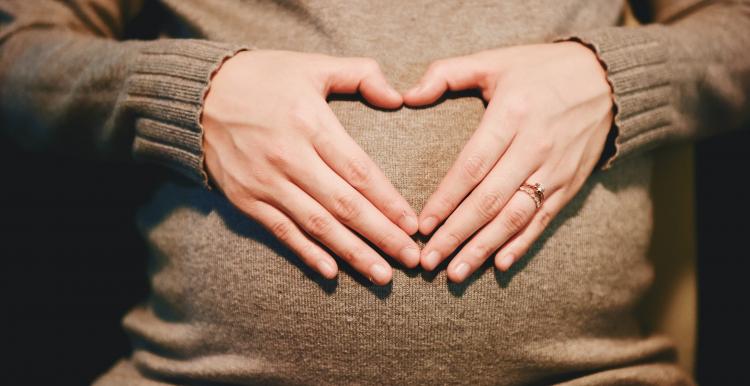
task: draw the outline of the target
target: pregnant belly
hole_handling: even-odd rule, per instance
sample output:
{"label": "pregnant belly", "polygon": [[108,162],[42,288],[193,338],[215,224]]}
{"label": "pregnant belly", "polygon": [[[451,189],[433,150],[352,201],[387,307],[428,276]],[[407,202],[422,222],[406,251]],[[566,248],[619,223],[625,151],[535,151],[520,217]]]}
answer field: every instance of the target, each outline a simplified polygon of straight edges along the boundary
{"label": "pregnant belly", "polygon": [[[663,340],[642,339],[630,312],[651,279],[651,269],[644,257],[650,233],[649,162],[641,158],[605,174],[595,174],[572,203],[557,218],[531,252],[508,273],[497,273],[489,263],[461,285],[449,284],[442,268],[436,273],[396,268],[391,286],[374,287],[347,269],[336,280],[326,281],[302,265],[294,255],[257,224],[234,209],[220,194],[177,182],[167,182],[139,214],[139,224],[152,250],[150,273],[153,294],[146,303],[130,312],[123,322],[135,345],[133,362],[144,373],[159,377],[235,383],[366,384],[482,384],[546,382],[589,371],[641,362],[670,348]],[[331,101],[331,106],[357,142],[368,152],[418,212],[481,119],[484,107],[479,98],[463,97],[447,100],[425,109],[404,109],[388,112],[372,109],[355,100]]]}

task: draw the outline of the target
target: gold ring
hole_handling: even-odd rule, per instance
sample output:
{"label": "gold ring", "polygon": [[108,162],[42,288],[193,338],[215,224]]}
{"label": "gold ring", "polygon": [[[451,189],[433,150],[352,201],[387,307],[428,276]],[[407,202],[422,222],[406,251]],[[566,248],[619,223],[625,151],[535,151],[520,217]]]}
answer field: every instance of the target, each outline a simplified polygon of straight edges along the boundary
{"label": "gold ring", "polygon": [[544,200],[544,188],[538,183],[532,184],[534,185],[528,184],[523,184],[520,188],[519,186],[519,190],[527,194],[533,199],[537,209],[540,208]]}

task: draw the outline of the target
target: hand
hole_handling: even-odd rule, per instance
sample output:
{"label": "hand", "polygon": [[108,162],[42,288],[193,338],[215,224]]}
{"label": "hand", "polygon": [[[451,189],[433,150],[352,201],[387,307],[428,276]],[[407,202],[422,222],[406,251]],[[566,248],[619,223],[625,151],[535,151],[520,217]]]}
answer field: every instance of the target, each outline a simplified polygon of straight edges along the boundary
{"label": "hand", "polygon": [[[429,68],[417,86],[404,94],[405,104],[416,106],[432,103],[446,91],[479,88],[488,105],[480,124],[435,192],[431,195],[419,217],[420,233],[430,234],[440,222],[445,221],[422,249],[421,266],[431,271],[462,243],[471,238],[448,265],[447,272],[450,281],[462,282],[495,252],[495,267],[505,271],[526,252],[550,222],[580,189],[600,158],[613,119],[611,90],[604,71],[593,52],[577,42],[560,43],[511,47],[481,52],[471,55],[436,61]],[[523,183],[541,183],[545,191],[545,200],[538,210],[531,196],[518,190]]]}
{"label": "hand", "polygon": [[211,179],[235,206],[260,223],[301,257],[302,261],[329,279],[337,275],[336,260],[312,239],[316,239],[377,285],[387,284],[393,278],[390,264],[352,232],[357,232],[409,268],[419,265],[419,248],[409,236],[417,231],[417,215],[377,166],[348,134],[327,104],[326,97],[329,93],[360,93],[373,105],[384,108],[396,108],[402,105],[402,96],[388,84],[375,61],[363,58],[340,58],[316,54],[276,51],[257,50],[239,53],[224,63],[212,79],[201,119],[204,130],[205,163]]}

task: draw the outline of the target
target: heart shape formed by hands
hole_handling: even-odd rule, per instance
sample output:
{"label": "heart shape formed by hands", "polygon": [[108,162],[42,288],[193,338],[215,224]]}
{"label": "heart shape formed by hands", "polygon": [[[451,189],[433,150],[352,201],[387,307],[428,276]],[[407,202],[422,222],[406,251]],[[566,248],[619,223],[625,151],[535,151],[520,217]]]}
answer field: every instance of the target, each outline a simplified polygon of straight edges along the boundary
{"label": "heart shape formed by hands", "polygon": [[[263,225],[313,269],[329,279],[337,276],[337,262],[325,247],[376,284],[385,285],[392,279],[392,267],[356,234],[360,235],[407,267],[432,270],[466,240],[470,240],[448,265],[448,278],[460,283],[498,249],[494,264],[503,271],[525,253],[555,215],[576,194],[600,158],[612,120],[612,94],[604,72],[592,50],[576,42],[499,48],[432,63],[416,87],[402,94],[391,87],[375,61],[367,58],[344,58],[287,51],[259,50],[242,52],[227,60],[212,78],[201,115],[206,169],[213,184],[240,210]],[[431,104],[445,92],[479,88],[488,104],[481,123],[418,216],[371,159],[348,134],[325,101],[330,93],[360,93],[371,105],[388,109]],[[432,236],[421,252],[410,236],[419,231]],[[523,184],[540,183],[546,191],[532,190],[518,191]]]}
{"label": "heart shape formed by hands", "polygon": [[432,270],[463,243],[469,240],[450,262],[447,269],[449,280],[462,282],[494,253],[496,267],[504,271],[526,253],[550,222],[580,189],[600,159],[613,121],[612,91],[602,67],[593,51],[576,41],[496,49],[433,62],[417,85],[403,94],[406,105],[419,106],[433,103],[447,90],[456,91],[478,88],[489,105],[477,129],[419,215],[419,231],[424,234],[434,233],[422,251],[420,261],[423,269]]}

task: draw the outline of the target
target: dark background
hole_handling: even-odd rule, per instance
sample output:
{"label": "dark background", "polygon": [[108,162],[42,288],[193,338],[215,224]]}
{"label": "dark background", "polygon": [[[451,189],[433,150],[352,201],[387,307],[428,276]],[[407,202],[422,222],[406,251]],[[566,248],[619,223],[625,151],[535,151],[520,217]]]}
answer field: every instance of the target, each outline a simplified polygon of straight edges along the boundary
{"label": "dark background", "polygon": [[[120,326],[120,320],[127,310],[146,296],[145,258],[146,250],[133,222],[135,208],[148,199],[149,193],[165,172],[154,166],[110,163],[44,154],[32,154],[16,147],[0,134],[0,250],[2,273],[3,354],[2,385],[66,385],[87,384],[129,351],[128,341]],[[748,256],[746,241],[749,234],[750,201],[744,188],[750,164],[750,130],[701,141],[696,148],[696,179],[699,288],[699,334],[697,356],[697,374],[699,382],[705,385],[750,384],[744,353],[750,342],[747,289]]]}
{"label": "dark background", "polygon": [[[129,352],[128,342],[119,322],[127,310],[144,299],[148,291],[145,269],[146,248],[134,225],[134,210],[148,199],[150,192],[166,172],[153,166],[111,163],[47,154],[32,154],[13,145],[0,131],[0,257],[2,284],[0,310],[3,326],[0,385],[86,385]],[[746,351],[750,344],[750,318],[747,285],[750,254],[742,243],[750,234],[750,201],[746,196],[750,162],[750,129],[698,142],[695,153],[699,315],[696,366],[697,380],[704,385],[733,385],[750,384],[750,373],[746,368]],[[636,7],[633,12],[643,20],[650,20],[649,9]],[[154,24],[139,18],[134,23],[141,27]]]}

